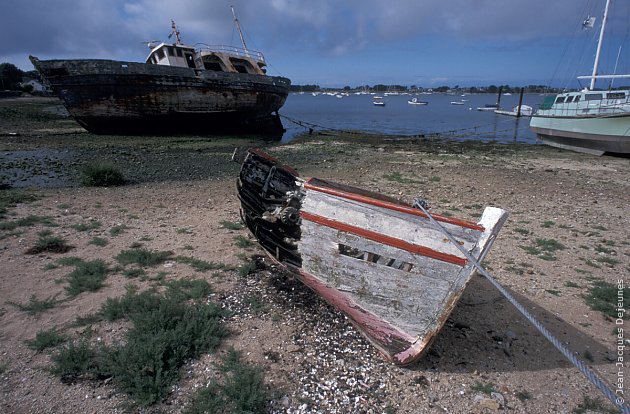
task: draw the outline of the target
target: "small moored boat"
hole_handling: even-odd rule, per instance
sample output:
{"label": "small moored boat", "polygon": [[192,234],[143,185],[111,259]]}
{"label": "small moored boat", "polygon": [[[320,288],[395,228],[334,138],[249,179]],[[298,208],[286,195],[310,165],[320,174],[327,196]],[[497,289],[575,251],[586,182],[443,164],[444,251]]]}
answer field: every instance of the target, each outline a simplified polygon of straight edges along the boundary
{"label": "small moored boat", "polygon": [[428,105],[428,102],[426,101],[420,101],[416,98],[412,98],[412,99],[407,101],[408,104],[415,105]]}
{"label": "small moored boat", "polygon": [[372,102],[374,106],[385,106],[385,102],[384,102],[382,97],[380,96],[374,96]]}
{"label": "small moored boat", "polygon": [[[241,208],[242,219],[272,260],[323,297],[330,304],[347,315],[359,331],[390,361],[401,365],[408,364],[420,358],[446,321],[474,272],[475,266],[458,248],[462,247],[480,262],[485,257],[507,217],[507,211],[488,206],[477,223],[429,213],[420,201],[415,207],[380,194],[321,179],[302,179],[294,169],[283,165],[262,151],[253,148],[246,153],[237,184]],[[445,230],[454,238],[452,243],[445,235]]]}

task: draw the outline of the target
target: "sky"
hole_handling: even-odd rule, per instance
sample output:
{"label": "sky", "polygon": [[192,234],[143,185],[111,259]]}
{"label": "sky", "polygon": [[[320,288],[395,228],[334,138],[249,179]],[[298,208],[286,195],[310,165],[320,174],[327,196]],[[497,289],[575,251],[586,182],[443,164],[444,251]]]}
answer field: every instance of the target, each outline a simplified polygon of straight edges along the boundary
{"label": "sky", "polygon": [[[287,76],[295,84],[315,84],[325,87],[335,87],[383,84],[415,85],[423,87],[505,85],[517,86],[540,85],[575,87],[575,76],[591,74],[605,0],[266,0],[2,0],[0,26],[0,62],[10,62],[24,70],[34,69],[28,60],[29,53],[41,59],[96,58],[144,62],[148,53],[147,41],[156,40],[168,41],[172,18],[176,22],[185,44],[241,45],[229,5],[234,5],[248,48],[264,52],[269,74]],[[613,0],[608,23],[600,73],[630,73],[630,50],[618,49],[624,40],[629,48],[630,0]],[[594,28],[586,31],[581,24],[590,15],[598,17]]]}

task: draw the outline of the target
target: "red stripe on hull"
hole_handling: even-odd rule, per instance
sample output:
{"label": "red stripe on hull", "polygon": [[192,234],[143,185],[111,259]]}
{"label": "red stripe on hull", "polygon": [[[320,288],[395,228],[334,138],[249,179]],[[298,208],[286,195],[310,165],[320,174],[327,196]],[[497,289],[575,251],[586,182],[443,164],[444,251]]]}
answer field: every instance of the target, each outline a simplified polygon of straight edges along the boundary
{"label": "red stripe on hull", "polygon": [[[420,210],[412,207],[375,199],[368,197],[335,189],[317,186],[307,182],[304,185],[304,189],[316,191],[339,197],[348,199],[392,210],[427,218],[426,214]],[[483,227],[474,223],[435,214],[431,216],[437,221],[455,225],[465,228],[481,231],[485,230]]]}
{"label": "red stripe on hull", "polygon": [[463,267],[468,263],[466,259],[450,254],[441,252],[422,246],[407,242],[403,240],[365,229],[320,216],[306,212],[301,212],[301,217],[306,220],[331,228],[349,233],[380,243],[404,250],[409,252],[449,263],[455,264]]}

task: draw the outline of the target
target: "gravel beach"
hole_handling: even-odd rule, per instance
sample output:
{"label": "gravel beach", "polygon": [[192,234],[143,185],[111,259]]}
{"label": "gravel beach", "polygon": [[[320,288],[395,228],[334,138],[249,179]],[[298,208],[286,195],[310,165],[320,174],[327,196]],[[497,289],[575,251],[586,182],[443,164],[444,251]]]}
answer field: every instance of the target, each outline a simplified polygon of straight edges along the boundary
{"label": "gravel beach", "polygon": [[[56,98],[0,99],[0,192],[18,189],[34,195],[36,200],[11,206],[0,224],[39,216],[31,226],[0,226],[0,413],[183,413],[189,408],[195,392],[213,382],[219,360],[232,348],[241,352],[244,360],[262,369],[268,394],[267,413],[478,413],[493,412],[536,413],[615,412],[613,406],[482,277],[476,275],[425,357],[408,368],[386,364],[345,318],[299,282],[275,270],[246,229],[231,229],[225,224],[240,222],[235,183],[240,165],[229,161],[235,148],[260,147],[307,177],[319,177],[376,191],[407,201],[419,196],[427,201],[434,212],[476,221],[486,205],[507,209],[511,215],[484,263],[488,271],[560,339],[614,387],[620,374],[630,378],[628,351],[621,374],[617,365],[618,326],[627,324],[590,307],[586,300],[596,286],[630,284],[630,159],[574,153],[540,145],[451,142],[358,135],[310,135],[284,145],[243,137],[139,137],[95,136],[84,131],[65,113]],[[106,379],[63,382],[49,371],[53,349],[34,351],[27,344],[38,332],[55,329],[71,338],[109,343],[124,337],[128,324],[101,321],[85,326],[74,325],[76,318],[96,313],[108,298],[120,297],[131,288],[142,291],[178,279],[204,279],[213,287],[209,299],[229,311],[224,318],[230,333],[215,352],[187,361],[166,398],[146,408],[129,407],[129,397]],[[65,280],[71,268],[57,264],[63,256],[103,261],[113,269],[101,289],[68,297]],[[218,270],[200,271],[182,261],[170,261],[142,269],[143,278],[116,268],[116,256],[125,249],[140,247],[223,265]],[[81,186],[81,168],[91,161],[115,162],[128,182],[124,186],[101,188]],[[67,253],[26,254],[45,229],[74,247]],[[52,308],[30,315],[22,305],[54,298]],[[243,277],[236,269],[254,260],[258,269]],[[630,335],[620,340],[630,350]]]}

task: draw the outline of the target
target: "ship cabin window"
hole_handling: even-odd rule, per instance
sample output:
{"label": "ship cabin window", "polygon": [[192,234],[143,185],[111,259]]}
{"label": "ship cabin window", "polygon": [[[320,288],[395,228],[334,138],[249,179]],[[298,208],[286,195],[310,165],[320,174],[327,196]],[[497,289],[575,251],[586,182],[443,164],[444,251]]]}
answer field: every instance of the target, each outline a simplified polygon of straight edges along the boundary
{"label": "ship cabin window", "polygon": [[183,55],[182,50],[178,48],[179,49],[176,49],[177,56],[179,57],[183,57]]}
{"label": "ship cabin window", "polygon": [[189,68],[196,68],[192,53],[185,53],[185,56],[187,64]]}
{"label": "ship cabin window", "polygon": [[625,93],[623,92],[610,92],[607,94],[607,98],[610,99],[625,99]]}
{"label": "ship cabin window", "polygon": [[565,97],[563,96],[561,97],[557,97],[556,101],[554,102],[557,104],[566,102],[565,101]]}
{"label": "ship cabin window", "polygon": [[565,103],[569,103],[573,102],[574,96],[568,96],[566,99]]}
{"label": "ship cabin window", "polygon": [[581,95],[576,95],[574,101],[576,103],[580,101],[581,97]]}
{"label": "ship cabin window", "polygon": [[603,97],[601,93],[593,93],[589,94],[585,94],[585,99],[589,101],[594,100],[602,100]]}
{"label": "ship cabin window", "polygon": [[249,62],[241,59],[237,59],[231,58],[230,61],[236,70],[240,73],[255,73]]}
{"label": "ship cabin window", "polygon": [[173,56],[175,55],[174,48],[172,47],[168,47],[167,50],[168,50],[168,54],[169,56]]}
{"label": "ship cabin window", "polygon": [[165,54],[163,49],[159,49],[156,53],[158,61],[164,58],[165,58]]}
{"label": "ship cabin window", "polygon": [[206,61],[204,63],[204,69],[212,71],[222,72],[223,70],[221,66],[218,62]]}
{"label": "ship cabin window", "polygon": [[220,58],[214,55],[207,55],[203,57],[203,65],[204,69],[212,71],[223,72],[225,71],[224,66]]}

